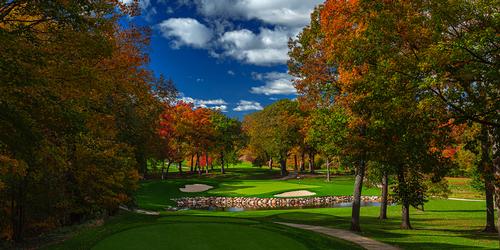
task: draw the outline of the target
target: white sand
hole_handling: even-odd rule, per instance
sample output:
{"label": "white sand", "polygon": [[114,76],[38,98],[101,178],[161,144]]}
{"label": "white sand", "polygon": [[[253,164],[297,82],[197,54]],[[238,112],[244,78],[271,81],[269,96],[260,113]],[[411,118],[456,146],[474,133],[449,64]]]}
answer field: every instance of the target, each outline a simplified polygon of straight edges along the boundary
{"label": "white sand", "polygon": [[213,187],[208,185],[202,184],[194,184],[190,185],[185,185],[185,187],[184,188],[180,188],[178,189],[182,192],[192,193],[197,192],[203,192],[213,188]]}
{"label": "white sand", "polygon": [[308,191],[309,190],[297,190],[299,191],[294,191],[286,192],[279,194],[273,196],[283,198],[291,197],[295,197],[312,196],[316,194],[316,193]]}

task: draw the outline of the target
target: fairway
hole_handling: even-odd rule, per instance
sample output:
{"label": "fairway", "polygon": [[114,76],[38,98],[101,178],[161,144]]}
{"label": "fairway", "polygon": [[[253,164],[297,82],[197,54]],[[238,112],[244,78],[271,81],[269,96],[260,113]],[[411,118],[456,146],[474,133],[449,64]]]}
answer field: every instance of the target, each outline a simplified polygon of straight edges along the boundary
{"label": "fairway", "polygon": [[307,249],[303,244],[292,238],[256,226],[221,223],[181,223],[179,224],[161,224],[136,228],[115,234],[99,242],[93,249],[99,250],[112,249],[148,249],[152,250],[161,249],[207,249],[205,250],[228,249],[252,250],[259,249],[272,249],[303,250]]}

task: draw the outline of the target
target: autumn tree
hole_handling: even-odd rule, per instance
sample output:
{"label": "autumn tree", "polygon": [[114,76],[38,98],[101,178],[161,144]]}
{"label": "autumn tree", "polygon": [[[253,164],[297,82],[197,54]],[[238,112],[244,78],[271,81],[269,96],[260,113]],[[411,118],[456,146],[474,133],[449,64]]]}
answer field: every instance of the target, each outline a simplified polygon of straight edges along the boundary
{"label": "autumn tree", "polygon": [[[446,109],[435,100],[408,72],[416,72],[415,58],[421,57],[420,52],[416,53],[413,49],[429,42],[428,32],[420,25],[425,19],[425,12],[419,12],[421,3],[404,1],[396,2],[344,1],[330,0],[318,8],[320,15],[312,17],[311,23],[297,39],[297,43],[291,46],[290,70],[300,77],[297,84],[299,92],[313,101],[313,106],[320,107],[326,104],[341,107],[349,118],[347,124],[346,137],[349,142],[343,149],[344,157],[352,162],[356,162],[356,176],[352,214],[351,229],[359,232],[359,211],[361,190],[367,161],[373,159],[381,160],[380,156],[384,154],[382,143],[391,142],[394,150],[392,157],[385,165],[396,167],[399,186],[395,189],[403,207],[403,228],[410,228],[408,213],[409,205],[417,205],[423,201],[425,187],[418,186],[423,173],[430,172],[429,168],[440,165],[440,151],[445,143],[440,138],[443,134],[441,124],[446,123]],[[419,156],[426,159],[420,167],[408,169]],[[421,195],[411,196],[412,190],[421,190]],[[439,170],[434,178],[439,179],[444,171]],[[320,57],[324,63],[312,63]],[[319,24],[320,28],[315,31],[311,28]]]}
{"label": "autumn tree", "polygon": [[[300,110],[298,108],[298,102],[289,100],[281,100],[252,115],[252,124],[246,124],[247,127],[252,127],[252,131],[257,132],[249,134],[251,144],[252,143],[259,143],[271,156],[277,158],[280,164],[281,171],[281,175],[284,176],[287,174],[286,162],[290,151],[297,143],[297,138],[299,138],[299,130],[298,123],[295,121],[298,119]],[[259,137],[255,135],[259,133]]]}
{"label": "autumn tree", "polygon": [[[114,214],[120,205],[129,202],[138,179],[137,151],[147,156],[147,141],[141,140],[155,134],[156,118],[148,118],[158,110],[158,101],[150,94],[151,73],[143,67],[147,60],[144,50],[148,43],[147,32],[139,28],[122,29],[117,22],[125,7],[116,1],[79,2],[75,1],[32,2],[20,1],[3,1],[0,8],[0,115],[0,216],[5,219],[0,221],[2,239],[18,242],[29,236],[105,214]],[[130,125],[124,122],[129,117],[141,122]],[[131,142],[123,135],[138,133]]]}
{"label": "autumn tree", "polygon": [[268,129],[270,128],[260,121],[265,120],[262,116],[262,112],[255,112],[245,116],[243,121],[242,128],[248,138],[247,149],[253,154],[257,162],[261,160],[267,162],[268,166],[272,171],[272,164],[273,164],[271,148],[267,146],[267,142],[271,141],[271,133],[263,129]]}
{"label": "autumn tree", "polygon": [[494,189],[496,185],[496,196],[500,198],[500,166],[493,164],[500,160],[492,161],[489,157],[498,157],[498,152],[494,151],[494,145],[498,145],[498,129],[500,125],[500,86],[498,81],[500,77],[498,69],[500,65],[498,49],[500,45],[498,37],[499,29],[498,2],[493,0],[479,1],[463,1],[446,1],[430,2],[424,7],[432,13],[429,17],[428,24],[432,29],[435,40],[423,49],[426,53],[418,60],[425,75],[423,84],[444,103],[448,106],[457,123],[477,123],[482,127],[479,138],[481,142],[481,155],[480,171],[484,177],[487,202],[487,222],[484,230],[491,232],[496,231],[492,209]]}
{"label": "autumn tree", "polygon": [[[498,17],[492,14],[496,11],[493,1],[481,1],[477,2],[463,1],[395,1],[390,3],[358,2],[361,10],[355,16],[356,28],[361,36],[355,43],[349,43],[350,52],[362,51],[366,53],[356,55],[357,64],[366,69],[388,79],[397,79],[407,88],[403,93],[414,93],[410,96],[412,102],[418,101],[417,107],[423,111],[427,105],[433,106],[435,110],[429,110],[420,115],[425,118],[429,115],[435,119],[431,122],[441,119],[440,115],[450,115],[455,123],[474,122],[487,126],[491,132],[497,126],[498,114],[498,85],[495,81],[498,77],[498,58],[494,55],[499,42],[496,38],[495,24]],[[441,109],[441,114],[432,111]],[[484,171],[492,171],[492,168],[485,168]],[[437,104],[436,99],[442,102]]]}

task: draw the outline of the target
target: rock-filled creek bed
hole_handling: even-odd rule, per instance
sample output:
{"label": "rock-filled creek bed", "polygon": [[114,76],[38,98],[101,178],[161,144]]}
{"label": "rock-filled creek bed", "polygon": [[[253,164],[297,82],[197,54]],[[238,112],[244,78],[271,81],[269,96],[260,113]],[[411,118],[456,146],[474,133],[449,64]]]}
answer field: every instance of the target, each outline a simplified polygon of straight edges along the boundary
{"label": "rock-filled creek bed", "polygon": [[[268,198],[246,197],[185,197],[176,199],[172,199],[176,202],[176,207],[170,210],[187,209],[198,209],[216,211],[230,211],[234,212],[241,211],[258,210],[281,209],[319,208],[352,207],[352,196],[325,196],[321,197],[284,198]],[[362,196],[361,201],[361,206],[380,206],[380,197],[376,196]]]}

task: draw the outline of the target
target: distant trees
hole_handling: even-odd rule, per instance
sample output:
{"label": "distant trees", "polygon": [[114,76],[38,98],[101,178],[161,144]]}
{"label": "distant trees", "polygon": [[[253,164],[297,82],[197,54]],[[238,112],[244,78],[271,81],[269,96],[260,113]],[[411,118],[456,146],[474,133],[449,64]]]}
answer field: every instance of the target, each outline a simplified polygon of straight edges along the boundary
{"label": "distant trees", "polygon": [[[160,122],[159,138],[163,141],[161,151],[164,159],[168,160],[168,167],[172,162],[177,162],[179,167],[179,172],[182,173],[182,168],[181,163],[186,157],[191,156],[191,164],[197,163],[192,167],[195,167],[200,175],[203,167],[208,174],[208,167],[209,163],[213,163],[213,159],[218,159],[221,165],[221,172],[225,173],[225,165],[231,155],[236,153],[243,146],[245,138],[242,132],[241,124],[238,120],[230,118],[219,111],[205,108],[196,108],[191,104],[180,101],[169,105],[165,105],[164,109]],[[162,178],[164,177],[162,170]]]}
{"label": "distant trees", "polygon": [[249,141],[250,147],[254,149],[258,154],[265,155],[272,165],[272,157],[277,158],[279,162],[282,176],[287,175],[287,167],[286,165],[290,150],[298,144],[299,132],[298,119],[300,119],[300,112],[297,101],[285,100],[280,100],[260,111],[246,117],[243,125],[249,136]]}
{"label": "distant trees", "polygon": [[240,121],[228,117],[219,111],[212,111],[211,122],[213,129],[214,146],[212,150],[217,157],[221,166],[221,173],[224,174],[225,172],[225,165],[231,161],[230,156],[234,154],[245,145],[246,138],[243,132],[242,134],[242,125]]}
{"label": "distant trees", "polygon": [[342,154],[345,147],[347,132],[347,126],[349,117],[344,113],[342,109],[335,108],[331,110],[324,108],[322,109],[318,109],[312,113],[308,121],[310,123],[306,139],[309,143],[315,147],[326,160],[327,176],[327,180],[330,181],[330,160],[335,156],[338,160]]}

